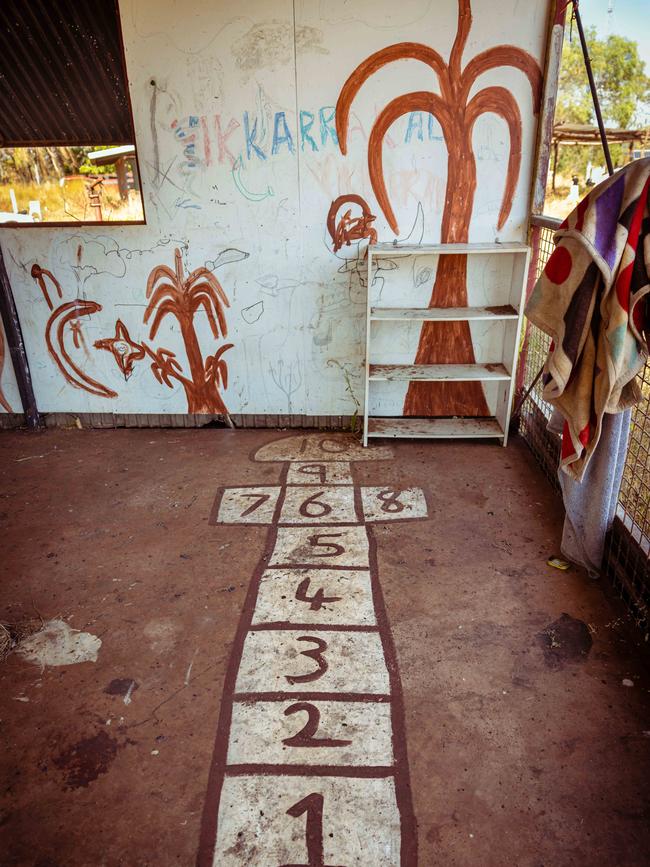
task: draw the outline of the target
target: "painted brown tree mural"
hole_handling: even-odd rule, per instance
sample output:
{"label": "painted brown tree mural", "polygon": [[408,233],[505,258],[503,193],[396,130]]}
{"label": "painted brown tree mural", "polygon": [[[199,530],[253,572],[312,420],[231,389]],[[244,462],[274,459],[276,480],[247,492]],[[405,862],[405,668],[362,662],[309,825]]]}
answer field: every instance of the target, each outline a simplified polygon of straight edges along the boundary
{"label": "painted brown tree mural", "polygon": [[174,352],[164,348],[153,349],[145,343],[132,340],[126,327],[120,319],[116,321],[115,337],[97,340],[94,347],[112,352],[120,370],[127,380],[132,373],[136,362],[147,357],[151,362],[151,369],[157,380],[172,389],[176,381],[183,386],[187,399],[189,413],[214,414],[227,415],[227,410],[220,393],[228,385],[228,367],[222,355],[234,344],[224,344],[204,360],[194,324],[196,313],[203,309],[214,340],[227,336],[225,308],[229,307],[228,299],[218,280],[211,271],[204,267],[197,268],[186,277],[184,273],[181,252],[176,248],[174,269],[164,265],[155,266],[148,278],[146,292],[148,303],[144,315],[144,324],[150,323],[149,339],[154,340],[165,317],[171,315],[178,321],[185,349],[189,371],[185,372]]}
{"label": "painted brown tree mural", "polygon": [[[417,91],[401,95],[388,103],[375,120],[368,143],[368,163],[370,179],[377,201],[395,235],[400,231],[387,192],[383,168],[382,146],[387,131],[398,118],[413,111],[431,113],[440,122],[448,153],[448,174],[440,240],[444,243],[467,243],[477,181],[476,161],[472,146],[472,134],[475,122],[481,114],[494,113],[506,122],[510,135],[509,154],[505,185],[497,226],[501,230],[509,215],[520,172],[522,127],[519,108],[511,92],[501,86],[489,86],[470,96],[470,90],[482,73],[500,67],[513,67],[524,73],[530,82],[535,114],[538,109],[543,75],[537,61],[526,51],[511,45],[497,45],[473,57],[463,68],[462,57],[472,23],[471,0],[459,0],[458,26],[448,63],[434,49],[419,43],[404,42],[389,46],[371,55],[354,70],[341,89],[336,108],[336,126],[341,152],[346,155],[351,104],[366,81],[381,68],[397,60],[412,59],[421,61],[434,71],[439,83],[440,95],[429,91]],[[413,416],[448,415],[484,416],[489,414],[481,383],[444,383],[411,382],[404,403],[404,414]],[[475,359],[468,322],[425,322],[422,327],[415,364],[473,363]],[[467,256],[445,254],[439,261],[429,307],[458,307],[467,305]]]}

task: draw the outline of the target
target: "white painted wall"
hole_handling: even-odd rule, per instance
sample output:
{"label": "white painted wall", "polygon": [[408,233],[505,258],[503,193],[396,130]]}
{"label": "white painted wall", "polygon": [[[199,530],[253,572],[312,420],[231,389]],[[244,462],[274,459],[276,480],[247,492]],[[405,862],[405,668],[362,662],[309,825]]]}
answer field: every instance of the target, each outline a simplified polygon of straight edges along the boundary
{"label": "white painted wall", "polygon": [[[202,266],[215,273],[228,298],[228,389],[221,392],[230,413],[350,414],[356,409],[347,382],[361,401],[365,291],[355,267],[356,246],[334,253],[324,224],[331,201],[343,192],[362,194],[374,212],[380,241],[394,238],[377,206],[367,171],[367,137],[378,112],[394,97],[412,90],[438,90],[431,70],[415,61],[401,61],[379,71],[355,100],[348,155],[344,157],[336,144],[332,116],[341,86],[355,66],[379,48],[405,40],[429,43],[447,59],[456,30],[456,0],[355,0],[241,0],[236,4],[206,0],[120,0],[147,222],[147,226],[4,229],[0,237],[25,336],[39,409],[43,411],[181,413],[188,409],[183,387],[156,382],[147,359],[135,361],[132,375],[125,381],[111,353],[93,348],[94,340],[114,336],[116,319],[123,320],[133,341],[172,350],[186,368],[185,352],[177,321],[167,316],[153,341],[143,320],[147,277],[156,265],[174,266],[174,248],[182,250],[185,273]],[[522,73],[504,67],[486,74],[480,83],[505,85],[517,98],[523,121],[523,162],[512,210],[504,229],[496,231],[509,142],[506,124],[493,114],[478,119],[474,133],[478,183],[470,241],[525,240],[535,127],[529,85]],[[411,232],[426,241],[439,241],[448,157],[438,124],[422,116],[422,142],[418,118],[397,120],[384,149],[385,173],[403,238]],[[103,309],[80,320],[86,348],[67,336],[64,343],[74,364],[118,395],[104,398],[68,384],[48,353],[44,334],[50,311],[29,271],[35,262],[55,273],[66,299],[94,299]],[[517,0],[473,0],[473,24],[464,60],[496,43],[512,43],[530,52],[542,65],[548,3],[527,4],[525,12]],[[198,311],[195,322],[205,357],[216,349],[204,312]],[[426,305],[432,284],[410,282],[409,297]]]}

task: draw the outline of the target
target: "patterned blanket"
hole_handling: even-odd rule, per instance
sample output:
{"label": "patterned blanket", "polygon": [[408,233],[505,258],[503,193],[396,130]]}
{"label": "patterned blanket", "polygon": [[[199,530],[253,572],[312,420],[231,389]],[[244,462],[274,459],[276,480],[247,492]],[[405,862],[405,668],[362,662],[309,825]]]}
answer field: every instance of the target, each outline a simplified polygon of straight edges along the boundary
{"label": "patterned blanket", "polygon": [[526,308],[527,319],[553,338],[544,371],[544,398],[560,410],[564,418],[561,466],[569,475],[580,480],[600,437],[603,414],[620,412],[640,399],[640,390],[635,377],[647,359],[645,300],[641,303],[650,289],[650,162],[650,158],[633,162],[593,189],[564,222],[555,236],[556,247],[534,289]]}

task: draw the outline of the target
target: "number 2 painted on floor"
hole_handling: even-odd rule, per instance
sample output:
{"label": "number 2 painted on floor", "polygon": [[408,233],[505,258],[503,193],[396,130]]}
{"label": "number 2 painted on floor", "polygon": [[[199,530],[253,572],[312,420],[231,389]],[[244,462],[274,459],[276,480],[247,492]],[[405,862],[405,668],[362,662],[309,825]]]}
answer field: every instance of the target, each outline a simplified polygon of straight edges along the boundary
{"label": "number 2 painted on floor", "polygon": [[285,745],[293,747],[341,747],[350,745],[353,741],[333,738],[316,737],[316,734],[320,725],[320,710],[310,702],[297,702],[285,708],[284,715],[288,716],[302,711],[306,713],[308,717],[307,721],[301,730],[291,737],[286,738],[282,741]]}

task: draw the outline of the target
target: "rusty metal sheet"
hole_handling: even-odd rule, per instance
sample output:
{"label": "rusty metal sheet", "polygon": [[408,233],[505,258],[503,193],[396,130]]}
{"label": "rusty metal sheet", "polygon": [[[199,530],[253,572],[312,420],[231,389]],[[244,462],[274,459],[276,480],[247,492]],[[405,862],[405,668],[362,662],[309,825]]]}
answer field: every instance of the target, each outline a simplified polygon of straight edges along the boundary
{"label": "rusty metal sheet", "polygon": [[0,146],[124,144],[133,142],[133,132],[117,0],[29,0],[4,0],[0,5]]}

